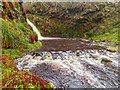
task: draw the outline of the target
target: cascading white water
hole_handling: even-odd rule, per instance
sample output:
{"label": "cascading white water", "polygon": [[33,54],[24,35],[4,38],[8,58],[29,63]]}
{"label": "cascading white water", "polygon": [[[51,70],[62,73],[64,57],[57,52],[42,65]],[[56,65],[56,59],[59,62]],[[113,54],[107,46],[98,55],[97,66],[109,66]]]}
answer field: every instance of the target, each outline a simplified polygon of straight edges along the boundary
{"label": "cascading white water", "polygon": [[38,40],[47,40],[56,39],[60,39],[62,38],[57,38],[45,37],[42,36],[39,31],[33,23],[27,18],[28,19],[26,19],[28,24],[32,27],[33,31],[38,35]]}
{"label": "cascading white water", "polygon": [[34,32],[38,35],[38,39],[42,38],[41,34],[40,33],[36,27],[35,28],[34,24],[29,21],[29,19],[27,19],[27,23],[31,26]]}
{"label": "cascading white water", "polygon": [[[119,53],[116,53],[103,50],[83,50],[75,52],[70,51],[62,52],[63,51],[55,52],[38,52],[36,53],[40,55],[39,56],[35,56],[35,53],[31,55],[31,54],[24,56],[23,57],[16,60],[17,67],[21,70],[28,69],[32,72],[50,82],[53,82],[57,88],[63,88],[61,87],[70,88],[114,88],[118,87],[118,82],[119,82],[117,78],[119,72],[118,69],[118,59]],[[106,56],[105,57],[103,60],[108,57],[112,62],[108,64],[106,63],[101,62],[98,58],[102,56]],[[76,56],[76,53],[79,52],[79,56]],[[92,56],[96,56],[96,52],[98,57],[94,57]],[[52,61],[50,57],[52,57],[53,60]],[[106,55],[105,53],[106,51]]]}

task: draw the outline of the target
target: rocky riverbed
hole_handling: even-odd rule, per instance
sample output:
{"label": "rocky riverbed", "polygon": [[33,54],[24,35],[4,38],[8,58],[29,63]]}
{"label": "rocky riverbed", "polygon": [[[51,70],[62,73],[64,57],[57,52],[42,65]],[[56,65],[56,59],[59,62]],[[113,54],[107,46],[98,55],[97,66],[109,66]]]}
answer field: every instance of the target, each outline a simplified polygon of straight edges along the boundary
{"label": "rocky riverbed", "polygon": [[94,50],[90,49],[88,50],[78,50],[74,51],[70,50],[66,51],[49,51],[51,52],[46,51],[40,52],[34,52],[17,59],[16,61],[15,59],[18,68],[20,69],[18,70],[28,70],[32,72],[46,80],[50,82],[54,83],[57,88],[98,88],[117,88],[118,86],[119,81],[118,80],[118,75],[120,74],[118,70],[118,65],[119,53],[117,52],[112,52],[102,49],[101,50],[95,49]]}

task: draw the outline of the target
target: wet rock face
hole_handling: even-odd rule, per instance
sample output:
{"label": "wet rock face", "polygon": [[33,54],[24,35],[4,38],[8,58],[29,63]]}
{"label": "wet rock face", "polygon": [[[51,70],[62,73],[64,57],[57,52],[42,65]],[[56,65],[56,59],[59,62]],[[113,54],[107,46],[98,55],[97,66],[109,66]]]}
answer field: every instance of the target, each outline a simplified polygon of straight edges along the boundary
{"label": "wet rock face", "polygon": [[[119,53],[117,52],[111,52],[104,50],[79,50],[75,51],[70,51],[62,52],[64,51],[50,52],[35,52],[25,56],[16,60],[17,65],[20,70],[22,69],[29,70],[39,76],[50,82],[53,82],[58,89],[58,87],[69,88],[114,88],[118,87],[118,72],[119,74],[118,67],[118,59]],[[108,63],[109,62],[111,63]]]}

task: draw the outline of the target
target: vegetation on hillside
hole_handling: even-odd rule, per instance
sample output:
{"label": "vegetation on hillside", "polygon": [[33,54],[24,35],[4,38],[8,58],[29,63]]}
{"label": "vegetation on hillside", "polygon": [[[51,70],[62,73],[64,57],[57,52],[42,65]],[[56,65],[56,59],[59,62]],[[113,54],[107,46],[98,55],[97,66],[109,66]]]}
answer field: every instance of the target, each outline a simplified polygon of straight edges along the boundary
{"label": "vegetation on hillside", "polygon": [[7,1],[5,2],[0,2],[0,4],[2,7],[0,10],[2,13],[3,18],[2,16],[0,19],[2,31],[2,56],[0,57],[2,61],[1,63],[1,67],[0,71],[2,74],[2,84],[0,87],[3,88],[39,88],[37,89],[51,88],[47,85],[48,83],[48,82],[30,72],[31,71],[23,70],[21,71],[17,69],[16,63],[15,65],[13,58],[14,59],[19,57],[23,54],[30,51],[38,49],[41,47],[41,42],[39,42],[36,34],[32,31],[31,27],[27,24],[26,20],[26,16],[24,12],[22,7],[22,3],[20,2],[8,2]]}
{"label": "vegetation on hillside", "polygon": [[27,71],[19,71],[16,66],[16,65],[12,59],[11,60],[9,56],[5,56],[3,55],[1,59],[2,59],[2,63],[1,65],[2,67],[0,71],[2,71],[2,87],[0,88],[20,88],[18,89],[23,88],[37,88],[35,89],[47,88],[48,86],[47,87],[47,82],[41,78],[33,74],[26,70]]}
{"label": "vegetation on hillside", "polygon": [[[37,39],[37,35],[32,31],[31,27],[27,24],[26,20],[26,16],[24,12],[23,11],[21,4],[22,3],[12,3],[5,2],[1,3],[2,7],[1,11],[2,11],[3,16],[4,17],[0,18],[0,22],[2,23],[2,43],[3,53],[6,54],[11,50],[11,52],[15,50],[19,51],[17,52],[22,52],[22,53],[24,52],[31,51],[35,49],[39,49],[41,45],[41,44]],[[17,58],[12,55],[16,55],[15,54],[11,55],[15,58]],[[7,49],[9,51],[6,53]],[[18,56],[20,53],[17,55],[15,56]]]}
{"label": "vegetation on hillside", "polygon": [[118,35],[119,33],[119,29],[120,23],[117,21],[114,22],[114,21],[109,24],[111,25],[105,26],[107,27],[96,32],[98,33],[95,33],[94,30],[91,30],[85,34],[89,35],[88,36],[88,38],[93,39],[91,40],[102,41],[113,42],[117,44],[119,44],[119,39]]}
{"label": "vegetation on hillside", "polygon": [[[118,38],[117,40],[118,34],[118,27],[120,22],[118,18],[119,17],[120,9],[120,3],[118,2],[114,3],[108,2],[100,2],[96,3],[94,2],[88,3],[82,2],[78,3],[72,2],[63,3],[57,2],[52,3],[48,2],[38,3],[25,3],[24,5],[24,9],[27,14],[27,16],[39,29],[43,36],[47,36],[70,37],[77,37],[86,38],[90,39],[91,38],[95,40],[97,39],[100,40],[100,37],[102,41],[110,41],[114,42],[118,44]],[[110,36],[114,36],[112,40],[110,37]],[[106,33],[109,33],[109,32],[111,33],[106,35]],[[99,39],[98,37],[99,34]],[[104,39],[103,37],[104,35]]]}
{"label": "vegetation on hillside", "polygon": [[[14,64],[14,59],[18,58],[19,57],[24,53],[35,50],[40,48],[42,44],[41,43],[38,39],[37,35],[33,32],[32,28],[27,24],[26,19],[27,18],[29,18],[37,27],[40,31],[43,36],[65,37],[71,38],[74,37],[88,38],[89,39],[101,41],[111,41],[117,44],[119,43],[118,36],[118,32],[120,24],[120,20],[118,18],[120,11],[120,3],[111,3],[107,2],[97,3],[87,3],[83,2],[79,3],[59,3],[55,2],[51,3],[49,2],[45,3],[31,3],[13,2],[8,2],[8,0],[4,0],[7,2],[0,2],[0,12],[2,12],[2,17],[0,17],[0,21],[2,24],[2,57],[1,55],[2,63],[1,61],[2,69],[0,70],[2,73],[2,88],[51,88],[48,86],[48,82],[37,76],[26,70],[19,71],[17,68],[15,62]],[[24,8],[22,6],[23,4]]]}
{"label": "vegetation on hillside", "polygon": [[[16,51],[21,52],[23,53],[24,52],[31,51],[37,49],[39,49],[41,45],[41,43],[39,42],[37,42],[37,39],[34,43],[31,38],[32,34],[33,36],[37,36],[36,35],[30,28],[26,22],[22,23],[24,22],[18,22],[10,20],[0,19],[0,20],[2,23],[2,34],[3,36],[2,41],[2,45],[4,54],[9,54],[5,52],[8,51],[8,53],[10,49],[12,53],[12,51],[14,52],[14,50],[18,50]],[[12,56],[17,54],[19,55],[20,53],[19,54],[17,53],[15,54],[15,53],[12,54],[11,52]]]}

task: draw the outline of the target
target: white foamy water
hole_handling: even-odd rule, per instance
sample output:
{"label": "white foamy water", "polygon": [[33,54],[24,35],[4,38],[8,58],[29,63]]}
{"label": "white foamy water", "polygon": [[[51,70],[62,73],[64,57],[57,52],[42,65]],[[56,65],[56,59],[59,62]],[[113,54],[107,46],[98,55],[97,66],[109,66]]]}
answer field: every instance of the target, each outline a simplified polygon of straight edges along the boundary
{"label": "white foamy water", "polygon": [[[69,51],[63,52],[64,51],[56,52],[37,52],[37,55],[34,55],[30,54],[16,60],[16,63],[19,70],[29,69],[32,72],[46,80],[50,82],[53,82],[57,88],[80,88],[117,88],[118,86],[119,81],[118,80],[118,74],[120,74],[118,70],[118,66],[119,54],[118,52],[110,52],[106,50],[79,50],[79,54],[77,57],[76,53],[78,53],[78,51],[72,52],[73,51]],[[33,31],[38,35],[38,40],[45,40],[62,39],[66,39],[64,38],[60,38],[44,37],[40,34],[39,30],[34,26],[34,24],[27,19],[28,24],[32,27]],[[106,46],[106,43],[101,43],[91,42],[90,45]],[[80,39],[83,41],[89,42],[85,39]],[[106,63],[107,60],[110,60],[110,63]]]}
{"label": "white foamy water", "polygon": [[40,33],[39,31],[33,23],[28,19],[26,19],[28,24],[32,27],[33,31],[38,35],[38,40],[51,40],[56,39],[60,39],[62,38],[57,38],[47,37],[43,37]]}
{"label": "white foamy water", "polygon": [[[76,56],[76,52],[68,51],[64,52],[60,51],[61,52],[38,52],[39,55],[37,56],[30,54],[16,60],[16,63],[19,69],[28,69],[32,72],[50,82],[52,82],[56,85],[57,89],[58,87],[71,88],[117,88],[118,86],[119,81],[118,80],[118,73],[119,73],[118,69],[118,65],[119,53],[106,51],[106,54],[104,54],[105,50],[100,51],[96,50],[83,50],[85,51],[80,50],[79,52],[79,56]],[[105,56],[103,60],[105,60],[108,58],[113,62],[109,63],[102,63],[101,61],[103,56]],[[97,52],[98,57],[93,57]],[[55,57],[56,54],[56,58],[52,59],[48,57]],[[61,59],[60,57],[61,55]]]}

